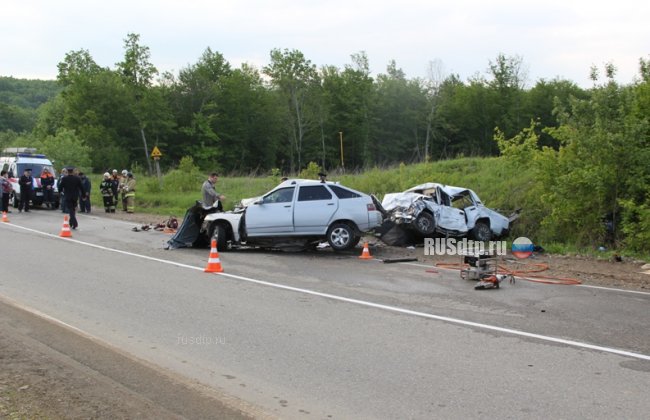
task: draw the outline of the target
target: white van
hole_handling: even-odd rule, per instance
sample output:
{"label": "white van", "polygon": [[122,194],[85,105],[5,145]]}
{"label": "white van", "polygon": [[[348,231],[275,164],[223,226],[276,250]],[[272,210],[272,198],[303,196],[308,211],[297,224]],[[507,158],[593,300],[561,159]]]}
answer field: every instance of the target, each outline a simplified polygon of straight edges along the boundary
{"label": "white van", "polygon": [[20,201],[20,188],[18,183],[19,179],[23,174],[25,169],[32,168],[33,186],[33,190],[31,199],[32,205],[39,206],[43,204],[44,200],[44,195],[40,177],[43,169],[48,169],[55,179],[53,196],[54,208],[58,208],[59,202],[59,195],[56,181],[58,178],[52,163],[45,155],[35,153],[35,149],[19,148],[9,148],[3,150],[3,156],[0,157],[0,169],[8,171],[8,177],[13,189],[10,197],[10,201],[14,208],[18,208]]}

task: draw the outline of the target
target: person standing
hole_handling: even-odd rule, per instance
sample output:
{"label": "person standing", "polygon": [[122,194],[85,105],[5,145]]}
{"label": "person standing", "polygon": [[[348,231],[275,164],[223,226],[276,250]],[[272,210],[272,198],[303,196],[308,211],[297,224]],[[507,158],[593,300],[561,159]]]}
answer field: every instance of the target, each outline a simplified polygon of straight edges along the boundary
{"label": "person standing", "polygon": [[136,181],[132,173],[128,171],[127,176],[127,180],[123,190],[125,195],[123,196],[125,197],[124,201],[127,213],[133,213],[135,208],[135,197]]}
{"label": "person standing", "polygon": [[103,176],[104,177],[100,185],[100,191],[102,195],[104,207],[106,213],[115,213],[115,209],[114,192],[113,188],[114,184],[113,179],[107,171]]}
{"label": "person standing", "polygon": [[120,177],[118,172],[117,169],[113,169],[111,178],[113,195],[114,205],[114,206],[118,206],[117,205],[119,194]]}
{"label": "person standing", "polygon": [[12,186],[8,179],[8,173],[5,169],[0,172],[0,183],[1,207],[0,211],[10,213],[9,208],[8,210],[9,204],[9,199],[10,195],[13,190]]}
{"label": "person standing", "polygon": [[80,208],[80,213],[91,213],[91,203],[90,199],[91,189],[91,181],[83,172],[79,172],[79,176],[82,182],[83,192],[79,202]]}
{"label": "person standing", "polygon": [[222,212],[223,208],[221,201],[225,199],[224,195],[217,192],[215,186],[218,180],[218,174],[214,172],[209,175],[208,179],[204,182],[201,189],[202,193],[202,199],[204,207],[208,208],[212,207],[215,202],[219,201],[217,209]]}
{"label": "person standing", "polygon": [[121,180],[120,178],[118,189],[121,196],[122,209],[123,211],[127,211],[126,199],[126,194],[125,189],[127,181],[127,176],[128,172],[125,168],[122,172]]}
{"label": "person standing", "polygon": [[68,169],[67,175],[62,178],[60,185],[60,191],[65,197],[65,205],[68,211],[70,218],[69,222],[72,229],[77,229],[78,225],[78,222],[76,218],[76,210],[78,198],[83,195],[83,186],[80,177],[76,175],[72,169]]}
{"label": "person standing", "polygon": [[68,171],[67,168],[63,168],[61,171],[59,178],[57,182],[57,188],[59,192],[60,200],[60,206],[62,213],[67,213],[66,202],[64,195],[61,189],[61,183],[64,177],[68,175]]}
{"label": "person standing", "polygon": [[19,178],[20,193],[20,197],[19,212],[26,211],[24,212],[29,212],[29,202],[31,199],[31,194],[33,187],[33,178],[31,174],[32,170],[31,168],[25,168],[23,175]]}
{"label": "person standing", "polygon": [[53,191],[55,180],[53,175],[47,168],[43,168],[40,179],[44,197],[43,196],[43,200],[46,205],[47,209],[54,207],[53,197],[54,189]]}

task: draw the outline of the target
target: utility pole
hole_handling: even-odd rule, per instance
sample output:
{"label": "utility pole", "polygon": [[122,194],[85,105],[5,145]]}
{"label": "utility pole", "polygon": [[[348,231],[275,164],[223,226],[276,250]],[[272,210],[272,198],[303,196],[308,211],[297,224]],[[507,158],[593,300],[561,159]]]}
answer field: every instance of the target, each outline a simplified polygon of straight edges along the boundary
{"label": "utility pole", "polygon": [[339,131],[340,143],[340,148],[341,162],[341,166],[343,170],[344,168],[344,161],[343,142],[343,132],[341,131]]}

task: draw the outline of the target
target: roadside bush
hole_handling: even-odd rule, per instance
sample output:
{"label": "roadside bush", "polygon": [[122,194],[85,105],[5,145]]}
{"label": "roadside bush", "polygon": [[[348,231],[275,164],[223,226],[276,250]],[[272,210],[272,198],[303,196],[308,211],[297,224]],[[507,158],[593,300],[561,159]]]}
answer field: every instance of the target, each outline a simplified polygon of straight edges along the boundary
{"label": "roadside bush", "polygon": [[200,191],[200,187],[205,177],[201,172],[199,168],[195,165],[192,157],[187,156],[182,158],[177,169],[169,171],[163,178],[163,190],[166,192],[183,192]]}
{"label": "roadside bush", "polygon": [[306,179],[311,179],[315,180],[319,179],[318,174],[318,173],[322,171],[320,167],[317,163],[313,162],[309,162],[306,168],[301,171],[299,175],[299,178]]}

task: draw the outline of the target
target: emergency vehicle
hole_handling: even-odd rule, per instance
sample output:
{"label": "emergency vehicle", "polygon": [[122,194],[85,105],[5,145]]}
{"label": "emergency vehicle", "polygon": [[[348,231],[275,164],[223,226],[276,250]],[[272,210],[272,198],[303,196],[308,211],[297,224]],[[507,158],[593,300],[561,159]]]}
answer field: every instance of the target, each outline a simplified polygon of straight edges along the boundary
{"label": "emergency vehicle", "polygon": [[41,185],[41,176],[43,169],[47,169],[51,173],[55,180],[53,188],[53,204],[54,208],[58,208],[59,204],[59,193],[57,187],[57,175],[52,163],[44,154],[37,154],[35,149],[25,148],[8,148],[3,150],[0,160],[0,169],[8,171],[8,179],[14,189],[10,196],[10,201],[14,208],[18,208],[20,201],[20,192],[19,179],[24,173],[25,169],[32,169],[33,189],[31,199],[32,205],[39,206],[43,204],[44,200],[44,196],[43,189]]}

